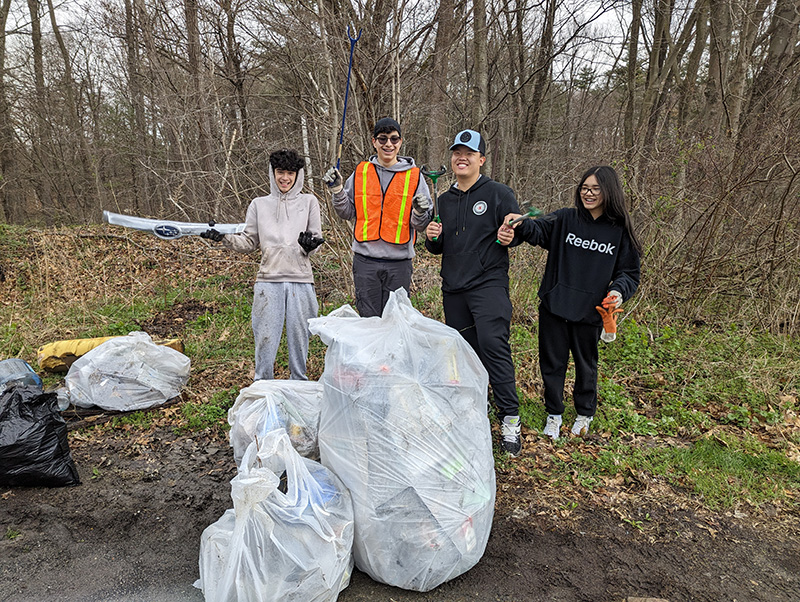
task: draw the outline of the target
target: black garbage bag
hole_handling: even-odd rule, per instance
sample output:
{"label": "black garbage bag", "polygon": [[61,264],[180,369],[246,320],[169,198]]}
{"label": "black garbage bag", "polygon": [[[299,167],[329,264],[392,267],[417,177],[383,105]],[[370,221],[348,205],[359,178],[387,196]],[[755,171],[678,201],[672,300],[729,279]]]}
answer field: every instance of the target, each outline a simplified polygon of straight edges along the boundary
{"label": "black garbage bag", "polygon": [[66,423],[57,410],[57,393],[42,393],[41,389],[35,386],[15,385],[8,388],[0,394],[0,486],[45,486],[52,487],[76,485],[80,484],[78,472],[73,462],[68,445]]}

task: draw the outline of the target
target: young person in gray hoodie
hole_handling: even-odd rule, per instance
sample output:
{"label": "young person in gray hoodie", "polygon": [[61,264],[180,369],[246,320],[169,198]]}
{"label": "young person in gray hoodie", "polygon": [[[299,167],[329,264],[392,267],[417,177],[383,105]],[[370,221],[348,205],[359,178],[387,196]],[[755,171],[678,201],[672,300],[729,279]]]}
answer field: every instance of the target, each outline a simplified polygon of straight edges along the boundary
{"label": "young person in gray hoodie", "polygon": [[318,305],[309,255],[322,243],[320,209],[315,195],[301,193],[304,182],[304,160],[295,150],[282,149],[272,153],[269,158],[270,194],[252,200],[247,210],[244,231],[237,234],[222,234],[212,228],[201,235],[238,252],[249,253],[260,248],[261,260],[256,278],[251,316],[255,342],[255,380],[274,379],[274,365],[285,321],[289,359],[290,379],[307,381],[306,368],[309,341],[308,320],[317,316]]}
{"label": "young person in gray hoodie", "polygon": [[346,220],[354,220],[353,269],[356,307],[361,317],[380,316],[391,292],[403,287],[410,294],[414,245],[417,232],[423,232],[432,218],[432,204],[428,188],[412,157],[398,156],[402,141],[400,124],[392,118],[381,118],[374,126],[372,141],[376,154],[361,162],[345,183],[337,168],[331,167],[323,178],[332,193],[333,207],[339,217]]}

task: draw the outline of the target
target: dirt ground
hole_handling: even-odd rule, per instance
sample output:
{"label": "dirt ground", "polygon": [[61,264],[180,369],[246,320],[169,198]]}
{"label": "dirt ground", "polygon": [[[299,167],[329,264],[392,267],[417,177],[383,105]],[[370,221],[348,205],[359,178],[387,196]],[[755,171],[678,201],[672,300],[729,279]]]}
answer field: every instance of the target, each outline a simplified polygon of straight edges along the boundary
{"label": "dirt ground", "polygon": [[[338,597],[342,602],[583,601],[621,601],[639,597],[663,598],[671,602],[696,601],[770,602],[800,600],[800,536],[794,519],[774,515],[765,522],[746,516],[706,514],[649,496],[646,490],[610,504],[608,498],[578,489],[545,494],[511,464],[498,470],[498,494],[494,525],[484,557],[471,571],[425,594],[382,585],[356,570],[349,587]],[[148,433],[107,428],[103,433],[71,430],[69,444],[83,484],[66,488],[3,488],[0,494],[0,572],[0,601],[168,602],[202,600],[202,593],[191,585],[197,579],[200,533],[231,507],[229,482],[235,473],[232,451],[224,441],[177,435],[168,427],[158,426]],[[543,456],[554,452],[551,444],[528,432],[525,453]]]}

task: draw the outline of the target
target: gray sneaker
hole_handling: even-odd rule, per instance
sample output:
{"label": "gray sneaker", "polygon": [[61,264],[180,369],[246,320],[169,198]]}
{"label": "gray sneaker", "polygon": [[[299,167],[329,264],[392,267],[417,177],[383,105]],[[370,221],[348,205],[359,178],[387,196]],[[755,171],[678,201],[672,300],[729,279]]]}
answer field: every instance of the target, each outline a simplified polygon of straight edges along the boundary
{"label": "gray sneaker", "polygon": [[588,434],[589,426],[593,419],[593,416],[586,416],[578,415],[575,421],[571,430],[572,434],[578,436],[582,436]]}
{"label": "gray sneaker", "polygon": [[550,414],[547,419],[546,425],[545,425],[543,433],[547,436],[554,440],[558,438],[560,433],[560,429],[562,424],[562,416]]}
{"label": "gray sneaker", "polygon": [[519,454],[521,450],[520,423],[519,416],[505,416],[501,425],[502,435],[501,448],[513,457]]}

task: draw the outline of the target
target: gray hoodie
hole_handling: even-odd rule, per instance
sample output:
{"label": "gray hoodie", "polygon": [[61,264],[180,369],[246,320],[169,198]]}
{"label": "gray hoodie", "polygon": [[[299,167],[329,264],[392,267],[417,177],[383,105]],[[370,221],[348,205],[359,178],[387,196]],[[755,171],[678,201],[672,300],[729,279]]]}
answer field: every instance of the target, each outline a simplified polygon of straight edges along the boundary
{"label": "gray hoodie", "polygon": [[[380,240],[365,242],[361,242],[354,239],[352,245],[353,252],[370,258],[397,260],[409,259],[415,257],[414,244],[414,237],[407,244],[395,244]],[[355,220],[356,216],[354,197],[354,182],[355,172],[346,180],[343,190],[333,196],[333,207],[339,217],[346,220]],[[395,164],[388,168],[382,166],[375,155],[368,160],[376,166],[381,188],[385,190],[395,173],[404,172],[415,166],[414,159],[410,157],[398,156]],[[411,228],[419,232],[423,232],[432,218],[432,209],[429,209],[423,216],[419,216],[412,210],[410,221]],[[424,178],[421,174],[417,189],[411,197],[422,194],[430,198],[430,193]]]}
{"label": "gray hoodie", "polygon": [[255,282],[287,282],[310,283],[314,282],[309,256],[298,243],[298,237],[301,232],[309,230],[316,236],[321,236],[321,224],[319,203],[314,195],[301,192],[304,184],[304,169],[299,170],[293,187],[285,194],[280,192],[271,165],[269,169],[270,194],[252,200],[247,210],[244,232],[225,235],[222,242],[227,247],[242,253],[249,253],[261,249],[261,261]]}

